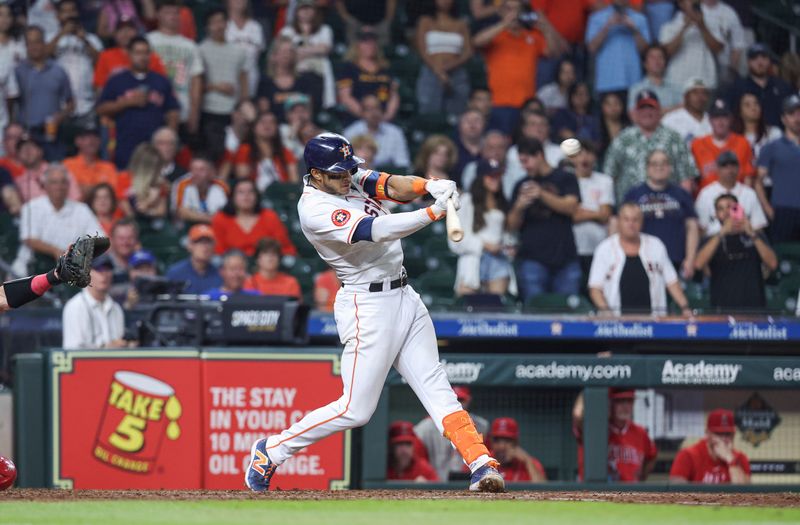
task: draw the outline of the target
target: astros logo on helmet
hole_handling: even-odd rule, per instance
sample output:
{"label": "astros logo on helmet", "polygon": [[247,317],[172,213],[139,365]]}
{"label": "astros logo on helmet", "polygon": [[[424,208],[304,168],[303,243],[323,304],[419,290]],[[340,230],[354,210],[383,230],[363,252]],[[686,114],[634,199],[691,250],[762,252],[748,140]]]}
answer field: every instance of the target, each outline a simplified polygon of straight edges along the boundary
{"label": "astros logo on helmet", "polygon": [[353,153],[349,144],[343,144],[340,149],[340,151],[343,155],[345,159]]}

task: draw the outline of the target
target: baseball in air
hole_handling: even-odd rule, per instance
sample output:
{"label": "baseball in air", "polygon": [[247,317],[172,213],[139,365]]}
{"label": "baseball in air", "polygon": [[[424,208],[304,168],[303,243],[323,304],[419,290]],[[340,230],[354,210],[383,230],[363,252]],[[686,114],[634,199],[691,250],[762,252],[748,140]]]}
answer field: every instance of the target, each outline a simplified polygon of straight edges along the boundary
{"label": "baseball in air", "polygon": [[560,143],[560,147],[561,151],[568,157],[572,157],[576,155],[581,151],[581,147],[580,143],[577,139],[573,138],[569,138]]}
{"label": "baseball in air", "polygon": [[15,464],[9,459],[3,456],[0,456],[0,491],[6,490],[12,486],[17,476],[17,470]]}

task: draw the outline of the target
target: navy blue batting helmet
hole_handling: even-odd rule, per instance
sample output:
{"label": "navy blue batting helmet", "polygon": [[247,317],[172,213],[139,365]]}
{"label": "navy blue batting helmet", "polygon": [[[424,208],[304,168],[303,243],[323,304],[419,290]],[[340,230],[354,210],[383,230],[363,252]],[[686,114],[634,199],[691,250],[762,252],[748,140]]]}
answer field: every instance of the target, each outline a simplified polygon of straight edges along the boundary
{"label": "navy blue batting helmet", "polygon": [[350,171],[365,161],[354,155],[351,143],[343,136],[333,133],[322,133],[311,139],[306,145],[304,151],[304,159],[306,166],[309,171],[313,168],[334,173]]}

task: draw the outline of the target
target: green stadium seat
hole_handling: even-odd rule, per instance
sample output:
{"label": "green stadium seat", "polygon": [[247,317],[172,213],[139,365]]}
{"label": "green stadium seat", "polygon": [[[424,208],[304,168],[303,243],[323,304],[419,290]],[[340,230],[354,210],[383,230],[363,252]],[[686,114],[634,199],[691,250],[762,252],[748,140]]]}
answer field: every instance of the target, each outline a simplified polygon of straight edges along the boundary
{"label": "green stadium seat", "polygon": [[427,296],[429,300],[426,304],[434,299],[452,300],[450,306],[455,305],[454,288],[455,273],[446,269],[439,270],[431,271],[427,272],[416,279],[412,284],[417,289],[421,295]]}
{"label": "green stadium seat", "polygon": [[538,313],[558,313],[587,314],[593,312],[593,307],[590,301],[585,297],[581,295],[552,293],[546,293],[532,297],[525,301],[524,307],[526,311]]}
{"label": "green stadium seat", "polygon": [[279,207],[284,208],[290,204],[293,208],[298,201],[303,189],[302,185],[297,183],[281,183],[277,182],[268,186],[263,194],[272,202],[276,209]]}
{"label": "green stadium seat", "polygon": [[[684,292],[691,309],[701,312],[706,311],[710,311],[711,307],[710,300],[710,295],[702,284],[689,281],[685,285]],[[674,312],[680,313],[676,304]]]}

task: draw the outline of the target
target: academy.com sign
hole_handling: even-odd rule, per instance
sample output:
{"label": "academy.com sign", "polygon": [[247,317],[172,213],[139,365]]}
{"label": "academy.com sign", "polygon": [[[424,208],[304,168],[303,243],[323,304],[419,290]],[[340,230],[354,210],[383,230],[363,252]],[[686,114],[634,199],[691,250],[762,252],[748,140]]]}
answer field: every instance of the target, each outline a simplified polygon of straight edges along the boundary
{"label": "academy.com sign", "polygon": [[593,380],[603,380],[630,379],[632,375],[632,369],[630,365],[617,365],[613,364],[595,365],[560,364],[553,360],[550,364],[542,365],[517,365],[515,371],[515,378],[522,379],[549,380],[554,379],[574,379],[586,382]]}
{"label": "academy.com sign", "polygon": [[675,363],[671,360],[667,360],[664,364],[662,369],[661,380],[663,384],[676,384],[725,385],[734,384],[739,374],[743,368],[741,364],[723,363],[714,364],[707,363],[703,360],[693,363]]}

